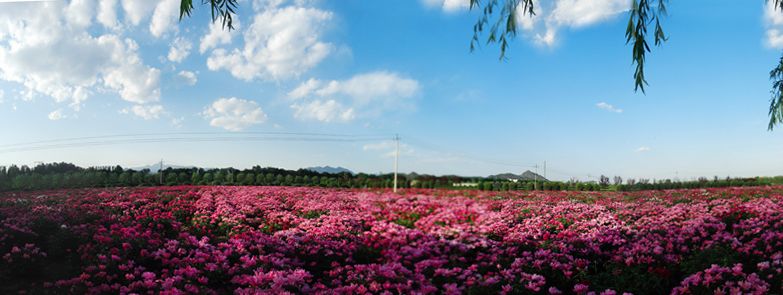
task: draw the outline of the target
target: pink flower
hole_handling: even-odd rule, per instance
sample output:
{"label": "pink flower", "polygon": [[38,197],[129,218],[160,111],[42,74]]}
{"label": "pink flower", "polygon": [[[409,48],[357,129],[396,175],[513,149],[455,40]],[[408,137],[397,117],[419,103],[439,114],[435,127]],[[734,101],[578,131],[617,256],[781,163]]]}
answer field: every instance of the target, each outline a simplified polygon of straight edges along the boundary
{"label": "pink flower", "polygon": [[584,284],[579,283],[574,286],[573,291],[578,294],[582,294],[588,291],[589,290],[589,286]]}
{"label": "pink flower", "polygon": [[149,272],[145,272],[143,273],[142,274],[142,278],[146,281],[151,281],[155,279],[156,277],[155,273]]}

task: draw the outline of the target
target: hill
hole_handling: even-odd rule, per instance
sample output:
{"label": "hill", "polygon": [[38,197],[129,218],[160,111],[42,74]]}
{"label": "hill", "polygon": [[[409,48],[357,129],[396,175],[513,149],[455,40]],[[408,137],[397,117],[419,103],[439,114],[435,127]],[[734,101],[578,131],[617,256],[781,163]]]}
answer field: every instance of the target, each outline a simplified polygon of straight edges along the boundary
{"label": "hill", "polygon": [[536,180],[541,181],[549,181],[541,175],[528,170],[520,174],[504,173],[495,175],[491,175],[486,178],[492,179],[505,180],[528,181],[532,181]]}
{"label": "hill", "polygon": [[320,173],[335,174],[345,173],[354,174],[351,170],[348,169],[343,167],[319,166],[314,166],[316,167],[312,167],[304,168],[304,169]]}

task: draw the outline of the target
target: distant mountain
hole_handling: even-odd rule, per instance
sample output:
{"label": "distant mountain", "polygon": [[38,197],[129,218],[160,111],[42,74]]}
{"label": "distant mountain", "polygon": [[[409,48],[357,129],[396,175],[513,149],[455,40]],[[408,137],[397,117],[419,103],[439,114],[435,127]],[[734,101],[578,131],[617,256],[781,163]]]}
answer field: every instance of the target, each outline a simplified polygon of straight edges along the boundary
{"label": "distant mountain", "polygon": [[304,169],[320,173],[336,174],[345,173],[353,174],[354,173],[350,170],[346,168],[341,167],[321,166],[317,166],[313,167],[309,167]]}
{"label": "distant mountain", "polygon": [[520,175],[521,176],[523,180],[534,180],[536,179],[546,181],[550,181],[539,174],[535,173],[531,171],[527,170]]}
{"label": "distant mountain", "polygon": [[[154,164],[138,167],[128,168],[136,171],[140,171],[145,169],[149,169],[151,173],[156,173],[158,172],[160,168],[160,164],[158,163],[159,164]],[[182,169],[197,168],[194,166],[184,166],[172,165],[168,165],[164,163],[163,167],[163,171],[169,168],[176,169]]]}
{"label": "distant mountain", "polygon": [[494,175],[489,176],[486,178],[494,179],[509,180],[513,180],[524,181],[531,180],[548,181],[547,179],[540,175],[531,171],[527,170],[521,174],[505,173]]}

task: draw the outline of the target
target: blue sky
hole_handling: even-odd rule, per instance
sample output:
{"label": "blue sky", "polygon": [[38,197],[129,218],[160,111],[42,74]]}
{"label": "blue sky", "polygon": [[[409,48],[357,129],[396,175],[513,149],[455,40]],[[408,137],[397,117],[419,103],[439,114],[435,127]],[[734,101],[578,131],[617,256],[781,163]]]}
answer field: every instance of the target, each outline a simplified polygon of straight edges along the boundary
{"label": "blue sky", "polygon": [[[767,76],[783,48],[783,15],[767,11],[763,0],[743,4],[727,1],[672,1],[664,26],[671,40],[648,56],[648,94],[634,93],[630,50],[624,39],[628,0],[540,0],[536,18],[521,20],[522,32],[509,49],[507,62],[499,62],[497,46],[484,46],[471,54],[468,47],[477,13],[466,10],[467,0],[417,0],[383,3],[376,1],[242,1],[238,29],[230,33],[210,25],[207,6],[198,6],[193,17],[177,23],[177,0],[141,1],[82,0],[39,3],[0,3],[0,123],[4,126],[0,145],[63,138],[120,134],[179,132],[223,132],[240,136],[244,132],[306,132],[388,136],[398,133],[403,137],[400,170],[439,174],[485,175],[503,172],[521,172],[546,161],[550,178],[590,180],[601,174],[651,178],[771,175],[783,174],[783,135],[766,130],[770,83]],[[281,141],[127,144],[0,153],[0,165],[68,161],[84,166],[118,164],[131,167],[149,164],[162,159],[172,164],[214,167],[249,167],[255,165],[295,168],[318,165],[338,165],[369,173],[392,170],[391,142],[377,139],[358,142],[285,142]]]}

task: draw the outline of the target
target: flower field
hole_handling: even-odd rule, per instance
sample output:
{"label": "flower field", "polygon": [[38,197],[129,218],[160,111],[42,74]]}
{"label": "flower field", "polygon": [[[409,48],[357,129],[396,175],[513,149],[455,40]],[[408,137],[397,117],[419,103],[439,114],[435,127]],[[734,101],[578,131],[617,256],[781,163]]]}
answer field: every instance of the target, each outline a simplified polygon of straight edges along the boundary
{"label": "flower field", "polygon": [[617,294],[749,294],[783,294],[783,187],[762,187],[622,193],[604,192],[500,192],[412,190],[397,194],[381,191],[280,187],[165,187],[155,188],[98,189],[8,193],[0,196],[0,293],[107,293],[300,294]]}

